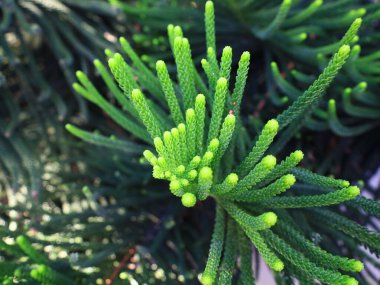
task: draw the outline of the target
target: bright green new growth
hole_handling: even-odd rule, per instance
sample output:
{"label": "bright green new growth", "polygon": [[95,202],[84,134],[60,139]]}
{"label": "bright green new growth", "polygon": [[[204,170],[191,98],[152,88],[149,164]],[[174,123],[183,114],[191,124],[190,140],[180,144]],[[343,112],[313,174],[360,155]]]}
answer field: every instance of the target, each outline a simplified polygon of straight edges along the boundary
{"label": "bright green new growth", "polygon": [[182,94],[184,103],[185,110],[191,107],[193,103],[196,93],[194,78],[193,69],[193,65],[191,57],[191,53],[189,43],[187,39],[180,37],[176,37],[174,40],[174,53],[177,69],[178,80],[180,84]]}
{"label": "bright green new growth", "polygon": [[165,62],[161,60],[159,60],[156,64],[157,75],[159,79],[167,102],[170,110],[171,115],[175,123],[178,124],[184,122],[184,120],[182,112],[180,108],[180,106],[176,97],[174,89],[173,84],[170,78]]}
{"label": "bright green new growth", "polygon": [[[207,50],[211,49],[214,53],[216,50],[215,27],[215,26],[214,5],[212,1],[207,1],[205,7],[205,19],[206,39],[206,44]],[[216,57],[214,58],[209,59],[209,60],[214,61],[216,61]]]}
{"label": "bright green new growth", "polygon": [[257,162],[259,160],[269,147],[278,131],[279,125],[277,121],[272,119],[266,123],[258,140],[253,148],[249,154],[239,166],[237,172],[243,175],[247,173]]}
{"label": "bright green new growth", "polygon": [[120,88],[123,90],[125,97],[130,97],[132,90],[131,88],[135,88],[136,86],[135,82],[134,81],[132,72],[130,68],[125,62],[123,58],[120,53],[115,53],[111,59],[109,60],[108,64],[113,75],[115,79],[118,83]]}
{"label": "bright green new growth", "polygon": [[[213,167],[215,161],[220,159],[230,143],[235,124],[235,117],[231,114],[227,115],[224,120],[221,132],[218,138],[214,137],[207,145],[204,142],[204,131],[206,107],[205,106],[205,97],[201,94],[196,97],[194,109],[188,109],[186,112],[186,124],[180,124],[169,132],[164,132],[163,137],[155,137],[154,144],[159,157],[157,157],[148,150],[143,153],[145,157],[153,167],[153,176],[160,179],[165,179],[170,182],[169,187],[174,195],[182,197],[182,202],[187,208],[195,205],[196,199],[203,200],[209,196],[213,186],[217,188],[232,189],[238,178],[232,174],[220,185],[215,184]],[[219,107],[218,112],[222,115],[224,108],[224,104]],[[212,116],[211,125],[215,122],[215,116]],[[210,125],[209,138],[212,131]],[[218,133],[220,128],[215,128]]]}
{"label": "bright green new growth", "polygon": [[[117,109],[105,101],[82,73],[77,74],[82,85],[75,84],[76,90],[89,100],[103,108],[118,123],[135,136],[149,143],[149,148],[142,153],[146,160],[152,166],[154,178],[168,181],[168,187],[173,195],[178,197],[184,207],[193,207],[210,197],[216,201],[216,215],[209,255],[202,278],[202,284],[231,284],[237,257],[241,257],[241,279],[253,281],[248,254],[243,252],[234,235],[254,245],[269,267],[275,271],[286,269],[301,273],[311,280],[317,279],[328,284],[345,285],[356,284],[354,278],[341,274],[339,270],[356,272],[362,270],[362,264],[358,261],[333,255],[308,240],[286,209],[291,208],[319,207],[337,204],[354,199],[360,192],[359,188],[346,181],[322,176],[301,168],[296,167],[304,157],[302,151],[296,150],[280,161],[268,151],[279,132],[293,122],[301,123],[315,108],[328,87],[349,56],[351,43],[361,23],[355,22],[342,40],[340,47],[317,80],[286,110],[277,117],[266,122],[260,134],[253,140],[240,117],[240,111],[250,63],[250,55],[247,51],[241,55],[232,92],[231,75],[232,47],[225,47],[218,63],[215,40],[214,9],[212,1],[207,1],[205,11],[207,58],[200,61],[208,80],[208,89],[194,66],[189,41],[184,37],[181,27],[169,25],[168,34],[176,65],[178,83],[171,80],[165,62],[159,59],[156,64],[157,78],[141,61],[124,38],[120,39],[122,47],[133,63],[133,68],[118,54],[110,54],[109,67],[128,101],[119,100],[127,115],[121,115]],[[356,235],[353,231],[354,226],[336,217],[330,222],[338,225],[342,231],[364,239],[371,248],[377,250],[376,239],[363,229]],[[292,1],[284,0],[274,21],[262,33],[263,38],[277,30],[288,14]],[[322,191],[314,195],[294,195],[292,188],[307,184]],[[69,131],[88,140],[96,138],[68,126]],[[303,16],[313,13],[322,3],[316,0]],[[239,142],[251,151],[244,153],[239,149]],[[147,91],[147,97],[141,92],[143,86]],[[301,16],[295,16],[292,21],[298,21]],[[248,140],[240,142],[243,134]],[[108,78],[103,71],[103,77],[107,83]],[[138,81],[131,81],[134,75]]]}
{"label": "bright green new growth", "polygon": [[238,116],[240,112],[240,107],[245,87],[248,74],[249,67],[250,61],[250,53],[246,51],[242,54],[240,59],[235,83],[234,88],[232,95],[232,109],[234,113]]}
{"label": "bright green new growth", "polygon": [[186,193],[182,196],[181,200],[182,204],[186,207],[193,207],[195,205],[196,201],[196,196],[194,194],[190,193]]}
{"label": "bright green new growth", "polygon": [[227,79],[227,83],[228,81],[229,83],[231,70],[232,58],[232,48],[228,46],[223,49],[222,58],[221,56],[220,70],[219,77],[222,77]]}
{"label": "bright green new growth", "polygon": [[208,136],[208,141],[209,143],[212,139],[217,137],[220,129],[220,127],[222,120],[223,113],[225,109],[225,103],[228,90],[227,84],[227,80],[224,78],[219,78],[216,84],[216,89],[214,97],[213,107],[209,133]]}
{"label": "bright green new growth", "polygon": [[147,101],[142,93],[139,89],[134,89],[132,92],[131,96],[131,100],[140,117],[147,129],[151,137],[154,138],[161,135],[162,131],[161,130],[160,125],[157,119],[151,110],[147,102]]}

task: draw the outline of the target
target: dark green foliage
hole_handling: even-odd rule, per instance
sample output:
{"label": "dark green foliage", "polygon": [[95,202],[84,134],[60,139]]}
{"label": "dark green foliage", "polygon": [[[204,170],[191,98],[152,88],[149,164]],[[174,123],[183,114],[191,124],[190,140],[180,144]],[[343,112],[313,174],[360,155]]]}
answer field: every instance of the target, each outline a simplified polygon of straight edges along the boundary
{"label": "dark green foliage", "polygon": [[[317,0],[307,2],[283,0],[285,1],[220,1],[216,3],[220,17],[216,17],[217,42],[222,46],[233,42],[236,49],[248,49],[263,56],[264,60],[265,91],[269,91],[270,99],[272,103],[282,108],[294,102],[318,75],[327,62],[328,58],[342,45],[349,43],[352,47],[352,55],[339,76],[339,81],[329,90],[328,97],[339,101],[338,110],[328,109],[327,99],[320,103],[320,107],[315,110],[312,117],[307,119],[306,127],[316,131],[329,129],[342,136],[354,136],[373,129],[378,126],[378,112],[379,100],[376,89],[379,74],[378,65],[379,54],[376,44],[378,36],[377,25],[379,18],[380,4],[371,1]],[[202,29],[197,23],[203,18],[199,11],[189,11],[188,1],[181,1],[169,7],[159,5],[153,6],[148,0],[146,7],[113,1],[118,6],[133,17],[148,17],[149,31],[154,34],[162,33],[162,27],[173,21],[185,27],[194,46],[193,50],[204,50],[201,46]],[[215,39],[210,39],[206,48],[213,50],[214,54],[222,54],[221,50],[215,49]],[[261,86],[256,82],[251,82],[257,98],[262,98]],[[209,35],[213,28],[206,23],[206,31]],[[338,39],[351,26],[344,38]],[[198,0],[196,6],[201,7],[203,2]],[[356,34],[360,26],[363,26],[360,33]],[[210,67],[212,59],[208,59]],[[208,65],[202,62],[203,67]],[[205,70],[209,77],[210,72]],[[211,18],[210,23],[215,22]]]}
{"label": "dark green foliage", "polygon": [[[96,1],[92,3],[79,3],[75,1],[58,1],[54,0],[40,1],[6,0],[2,5],[3,20],[0,25],[1,36],[0,43],[5,59],[2,63],[2,74],[6,81],[11,82],[11,78],[17,76],[22,82],[22,92],[34,92],[44,104],[53,104],[58,118],[62,120],[73,113],[76,109],[63,100],[63,94],[58,91],[57,81],[63,77],[70,86],[75,80],[74,70],[80,66],[87,68],[89,62],[102,55],[102,51],[113,44],[110,40],[114,35],[107,35],[108,29],[105,19],[120,16],[120,12],[105,1]],[[87,116],[86,107],[81,97],[77,97],[77,102],[82,116]],[[44,55],[40,56],[41,50],[45,51]],[[34,106],[35,110],[39,110],[37,106]]]}
{"label": "dark green foliage", "polygon": [[113,43],[105,38],[97,38],[98,33],[106,33],[109,28],[104,21],[121,13],[104,1],[97,1],[93,3],[77,3],[73,1],[58,1],[54,0],[40,1],[7,0],[1,2],[0,43],[1,64],[0,77],[0,90],[2,101],[0,109],[0,146],[2,154],[0,159],[1,183],[8,192],[3,194],[11,207],[17,205],[15,196],[24,185],[29,201],[37,205],[43,201],[44,175],[47,165],[54,161],[58,163],[60,157],[68,148],[63,142],[67,136],[61,122],[78,113],[80,120],[88,119],[88,111],[84,100],[71,91],[71,85],[75,79],[75,68],[81,67],[87,69],[88,64],[96,57],[100,57],[105,47],[110,47]]}
{"label": "dark green foliage", "polygon": [[[298,3],[294,1],[283,1],[281,7],[275,8],[272,2],[261,5],[255,1],[243,4],[235,3],[228,7],[233,10],[241,23],[250,26],[252,35],[260,40],[264,40],[264,45],[267,59],[279,61],[282,66],[281,73],[275,62],[267,62],[267,69],[271,70],[274,82],[278,86],[277,90],[271,88],[271,98],[273,103],[280,105],[295,101],[302,94],[301,90],[307,87],[319,74],[314,71],[322,68],[327,61],[328,57],[344,44],[352,44],[352,54],[339,77],[339,81],[328,91],[328,96],[344,103],[340,105],[345,113],[343,118],[338,119],[335,109],[329,107],[326,113],[327,103],[319,104],[323,107],[314,111],[313,118],[308,119],[306,126],[314,130],[324,130],[329,128],[339,135],[346,136],[354,136],[372,129],[377,126],[375,110],[377,105],[375,88],[377,81],[378,72],[377,68],[367,68],[369,64],[377,67],[377,52],[375,44],[376,32],[376,22],[379,17],[380,5],[373,3],[358,3],[354,1],[324,1],[317,0],[307,3]],[[340,35],[352,23],[351,27],[339,43],[334,43],[332,35]],[[265,16],[270,19],[275,18],[268,26],[261,26]],[[250,7],[260,7],[256,13],[248,13]],[[364,27],[358,37],[356,33],[361,25]],[[354,88],[357,95],[353,96],[352,92]],[[372,100],[364,102],[369,96]],[[279,97],[281,93],[286,97]],[[331,21],[331,16],[336,19]]]}

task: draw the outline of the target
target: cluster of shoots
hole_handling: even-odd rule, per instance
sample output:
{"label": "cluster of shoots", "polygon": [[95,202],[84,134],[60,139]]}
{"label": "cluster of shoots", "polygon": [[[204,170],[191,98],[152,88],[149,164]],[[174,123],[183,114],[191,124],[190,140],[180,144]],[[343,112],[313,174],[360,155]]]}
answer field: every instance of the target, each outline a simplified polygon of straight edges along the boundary
{"label": "cluster of shoots", "polygon": [[[198,94],[195,100],[195,106],[186,111],[186,123],[180,123],[177,127],[163,133],[163,137],[154,137],[154,144],[158,157],[148,150],[144,151],[144,156],[153,167],[153,177],[170,181],[169,187],[172,193],[176,196],[182,197],[183,206],[190,207],[194,206],[197,200],[204,200],[212,193],[219,191],[228,192],[238,183],[238,176],[234,173],[229,174],[221,184],[214,184],[214,172],[219,165],[220,160],[228,146],[235,127],[236,120],[234,114],[228,114],[224,120],[218,137],[205,136],[205,129],[206,102],[204,94]],[[225,96],[226,90],[226,79],[221,77],[218,81],[217,89],[221,91],[216,94],[216,96]],[[133,100],[142,93],[134,92],[132,94]],[[210,119],[214,124],[216,120],[221,121],[215,116]],[[205,143],[207,139],[208,144]]]}

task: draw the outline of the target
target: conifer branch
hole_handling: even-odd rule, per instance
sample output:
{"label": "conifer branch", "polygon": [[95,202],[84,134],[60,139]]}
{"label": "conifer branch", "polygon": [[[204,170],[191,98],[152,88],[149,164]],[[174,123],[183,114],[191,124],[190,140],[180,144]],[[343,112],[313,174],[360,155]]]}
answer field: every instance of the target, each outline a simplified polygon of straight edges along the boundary
{"label": "conifer branch", "polygon": [[[315,279],[328,284],[354,285],[358,282],[351,277],[341,274],[338,270],[357,272],[362,270],[362,263],[356,260],[333,255],[308,240],[305,232],[312,230],[302,211],[302,221],[298,225],[286,209],[291,208],[311,208],[327,206],[345,202],[364,207],[372,213],[377,213],[377,207],[358,196],[360,191],[358,187],[350,185],[348,181],[323,176],[297,166],[304,157],[303,151],[295,150],[277,164],[277,158],[270,154],[281,150],[301,126],[308,120],[312,110],[321,118],[327,118],[328,113],[316,108],[319,102],[350,54],[350,46],[354,41],[362,20],[355,21],[339,43],[321,48],[326,53],[339,48],[321,74],[303,94],[293,94],[297,89],[282,78],[276,65],[272,64],[276,80],[285,93],[296,99],[287,110],[265,124],[249,152],[248,148],[252,142],[240,113],[250,62],[250,54],[244,51],[238,64],[234,87],[231,93],[232,48],[226,46],[219,62],[216,55],[214,7],[212,1],[207,1],[205,8],[206,44],[207,59],[202,59],[201,64],[208,81],[206,87],[193,61],[189,42],[179,26],[168,25],[168,35],[176,65],[177,82],[172,82],[164,60],[156,61],[157,78],[142,62],[125,39],[119,40],[134,65],[130,67],[119,53],[109,53],[109,66],[115,79],[128,101],[115,95],[126,114],[120,112],[103,98],[83,73],[77,74],[81,85],[76,84],[74,88],[86,98],[102,108],[128,131],[154,145],[154,150],[147,149],[143,152],[144,162],[153,166],[152,177],[166,180],[170,192],[179,199],[185,208],[197,207],[197,202],[212,198],[216,203],[216,216],[208,259],[202,277],[203,285],[222,284],[231,284],[238,255],[241,257],[241,284],[254,284],[254,278],[252,273],[250,243],[254,246],[272,270],[295,275],[300,281],[308,283]],[[313,209],[317,214],[314,220],[327,219],[327,223],[378,251],[378,237],[352,222],[325,210]],[[285,20],[291,6],[291,1],[284,0],[273,22],[261,32],[263,38],[268,37],[282,26],[287,27]],[[94,143],[111,145],[111,141],[99,135],[93,135],[69,125],[67,129],[75,135]],[[321,5],[321,1],[314,1],[304,12],[289,19],[295,23],[316,12]],[[298,190],[300,185],[313,185],[318,191],[312,195],[292,196],[292,187]],[[138,125],[133,125],[128,116],[138,117],[147,130],[151,138],[143,134]],[[147,89],[146,98],[138,88],[133,76],[137,76],[143,88]],[[311,80],[306,74],[298,72],[295,76],[306,82]],[[102,68],[103,77],[110,89],[115,88]],[[277,133],[282,131],[279,140],[273,144]],[[131,152],[136,152],[134,145],[130,144]],[[176,94],[177,83],[181,92]],[[169,115],[175,124],[173,129]]]}

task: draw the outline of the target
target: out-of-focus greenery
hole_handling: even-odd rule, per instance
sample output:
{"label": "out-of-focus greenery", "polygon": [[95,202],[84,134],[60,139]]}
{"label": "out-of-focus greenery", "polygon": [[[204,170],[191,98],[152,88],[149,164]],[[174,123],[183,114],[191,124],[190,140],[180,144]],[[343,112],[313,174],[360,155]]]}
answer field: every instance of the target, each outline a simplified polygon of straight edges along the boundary
{"label": "out-of-focus greenery", "polygon": [[87,70],[94,58],[102,56],[104,48],[112,46],[116,38],[114,34],[119,32],[117,18],[121,15],[121,11],[104,1],[90,1],[86,3],[75,1],[22,1],[6,0],[1,2],[0,11],[2,16],[0,26],[0,90],[2,101],[0,109],[1,146],[4,153],[1,157],[3,183],[15,191],[23,185],[31,192],[42,192],[42,177],[46,163],[59,160],[59,156],[69,149],[64,143],[65,133],[62,128],[62,122],[74,115],[82,121],[88,119],[89,114],[85,102],[70,89],[75,77],[75,70],[80,67]]}

